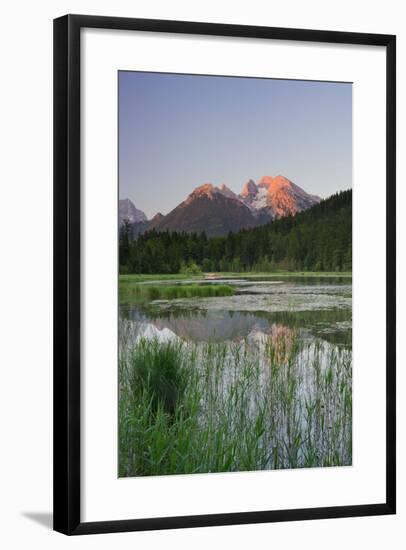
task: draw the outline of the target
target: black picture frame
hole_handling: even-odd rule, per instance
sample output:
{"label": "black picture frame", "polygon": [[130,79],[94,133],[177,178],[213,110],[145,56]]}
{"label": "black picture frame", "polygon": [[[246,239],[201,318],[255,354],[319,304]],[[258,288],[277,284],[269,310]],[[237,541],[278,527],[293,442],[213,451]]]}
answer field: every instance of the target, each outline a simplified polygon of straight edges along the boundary
{"label": "black picture frame", "polygon": [[[396,337],[395,296],[396,288],[395,226],[396,102],[396,36],[358,33],[175,21],[77,15],[67,15],[54,20],[54,530],[70,535],[241,524],[394,514],[396,510],[396,394],[395,387]],[[386,501],[381,503],[297,509],[124,520],[81,523],[80,472],[80,349],[81,345],[80,326],[81,287],[80,282],[80,57],[80,31],[84,28],[93,28],[254,38],[374,46],[384,46],[386,50],[386,239],[387,248],[386,287]]]}

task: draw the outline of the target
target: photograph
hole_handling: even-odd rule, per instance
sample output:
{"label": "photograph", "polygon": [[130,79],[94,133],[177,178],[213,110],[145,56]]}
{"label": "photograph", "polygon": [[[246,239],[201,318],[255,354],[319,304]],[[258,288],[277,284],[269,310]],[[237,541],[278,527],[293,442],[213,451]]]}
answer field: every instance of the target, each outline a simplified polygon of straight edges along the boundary
{"label": "photograph", "polygon": [[352,83],[125,71],[118,71],[118,124],[119,358],[118,477],[352,466]]}

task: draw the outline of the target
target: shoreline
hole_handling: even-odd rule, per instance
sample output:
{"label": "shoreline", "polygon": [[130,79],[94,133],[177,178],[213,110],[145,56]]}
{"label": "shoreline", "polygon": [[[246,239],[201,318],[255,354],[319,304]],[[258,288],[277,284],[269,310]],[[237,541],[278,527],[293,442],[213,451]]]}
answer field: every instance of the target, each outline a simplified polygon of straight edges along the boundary
{"label": "shoreline", "polygon": [[196,281],[199,280],[217,280],[239,278],[259,278],[263,277],[272,278],[306,277],[333,278],[352,278],[352,272],[334,272],[296,271],[292,272],[284,271],[279,272],[217,272],[193,274],[183,274],[179,273],[175,274],[119,274],[119,283],[144,282],[186,280]]}

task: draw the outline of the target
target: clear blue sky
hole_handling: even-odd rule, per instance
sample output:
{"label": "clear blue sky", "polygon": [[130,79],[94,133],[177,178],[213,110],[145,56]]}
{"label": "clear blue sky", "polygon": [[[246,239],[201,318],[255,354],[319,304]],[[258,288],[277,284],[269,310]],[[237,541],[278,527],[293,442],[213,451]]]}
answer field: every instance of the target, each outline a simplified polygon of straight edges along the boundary
{"label": "clear blue sky", "polygon": [[218,185],[224,183],[237,193],[250,177],[256,181],[263,175],[284,175],[310,193],[325,197],[352,186],[352,84],[342,83],[184,75],[119,71],[119,198],[128,198],[150,218],[159,211],[166,214],[181,202],[195,187],[208,182]]}

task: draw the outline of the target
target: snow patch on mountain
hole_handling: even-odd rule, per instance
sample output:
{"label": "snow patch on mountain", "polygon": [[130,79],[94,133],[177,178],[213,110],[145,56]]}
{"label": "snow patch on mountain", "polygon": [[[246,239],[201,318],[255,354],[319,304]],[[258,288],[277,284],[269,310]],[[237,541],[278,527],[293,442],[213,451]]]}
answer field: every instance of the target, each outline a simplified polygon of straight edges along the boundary
{"label": "snow patch on mountain", "polygon": [[318,203],[321,199],[317,196],[311,195],[285,177],[279,175],[275,177],[269,176],[263,176],[256,185],[253,180],[249,180],[244,186],[239,196],[242,201],[257,215],[267,215],[272,219],[278,218],[305,210]]}

